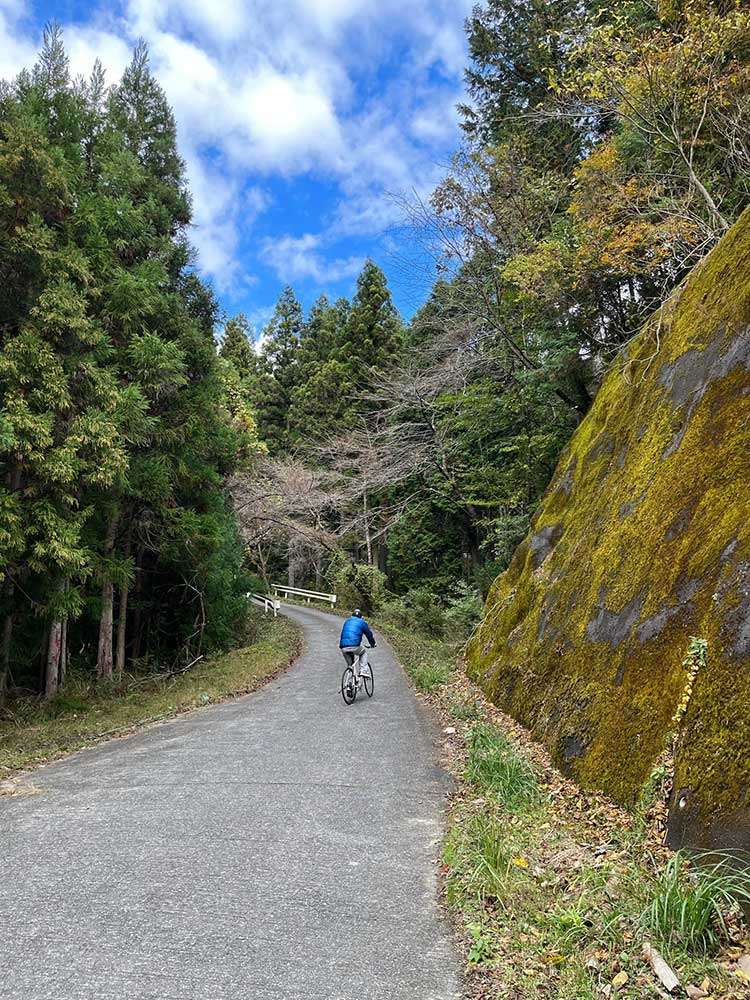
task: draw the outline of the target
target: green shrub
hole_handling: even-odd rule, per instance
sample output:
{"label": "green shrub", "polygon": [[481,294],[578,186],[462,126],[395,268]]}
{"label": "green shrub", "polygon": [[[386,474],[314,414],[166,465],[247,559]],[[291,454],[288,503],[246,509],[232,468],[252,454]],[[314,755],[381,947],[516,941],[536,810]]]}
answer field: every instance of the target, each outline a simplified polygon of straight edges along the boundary
{"label": "green shrub", "polygon": [[410,624],[425,634],[438,637],[443,635],[445,627],[444,610],[441,605],[439,596],[426,586],[409,590],[404,596],[403,600],[410,614]]}
{"label": "green shrub", "polygon": [[484,723],[477,723],[472,728],[468,742],[469,758],[467,766],[467,779],[482,789],[494,793],[506,810],[517,812],[538,804],[541,800],[541,791],[537,774],[528,760],[522,756],[500,730]]}
{"label": "green shrub", "polygon": [[427,586],[409,589],[403,596],[389,595],[381,607],[381,618],[400,628],[412,628],[427,636],[438,637],[446,636],[456,641],[467,638],[483,614],[483,604],[478,591],[459,581],[453,585],[447,596],[437,593]]}
{"label": "green shrub", "polygon": [[455,637],[467,638],[481,619],[483,614],[484,606],[479,592],[460,580],[455,586],[452,593],[448,598],[447,605],[443,613],[443,619],[448,632]]}
{"label": "green shrub", "polygon": [[408,628],[413,626],[413,611],[407,605],[403,599],[394,595],[388,595],[386,599],[381,606],[378,617],[385,624],[397,628]]}
{"label": "green shrub", "polygon": [[330,585],[338,598],[338,606],[341,611],[350,611],[357,607],[368,614],[379,608],[385,599],[385,575],[376,567],[365,564],[355,564],[342,552],[336,552],[332,558],[328,568],[327,577]]}
{"label": "green shrub", "polygon": [[268,590],[267,586],[259,575],[252,573],[247,573],[247,582],[248,592],[251,593],[266,594]]}

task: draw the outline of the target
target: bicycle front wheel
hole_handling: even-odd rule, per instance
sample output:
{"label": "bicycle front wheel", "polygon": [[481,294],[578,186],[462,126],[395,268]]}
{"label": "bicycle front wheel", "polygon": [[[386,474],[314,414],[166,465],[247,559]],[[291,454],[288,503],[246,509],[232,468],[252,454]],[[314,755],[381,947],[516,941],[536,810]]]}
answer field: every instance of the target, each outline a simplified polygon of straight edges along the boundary
{"label": "bicycle front wheel", "polygon": [[372,666],[369,664],[369,671],[368,675],[363,675],[362,677],[364,688],[369,699],[374,695],[374,678]]}
{"label": "bicycle front wheel", "polygon": [[356,699],[357,693],[357,685],[354,673],[352,667],[347,667],[342,675],[341,688],[341,693],[345,704],[349,705],[353,704]]}

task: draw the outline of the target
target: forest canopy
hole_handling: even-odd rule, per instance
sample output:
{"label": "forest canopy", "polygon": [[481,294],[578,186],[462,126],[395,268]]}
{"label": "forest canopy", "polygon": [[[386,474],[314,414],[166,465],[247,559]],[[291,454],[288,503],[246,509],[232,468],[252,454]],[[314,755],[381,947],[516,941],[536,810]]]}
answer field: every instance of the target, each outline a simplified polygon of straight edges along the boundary
{"label": "forest canopy", "polygon": [[[334,547],[383,574],[382,584],[420,605],[444,601],[463,586],[485,592],[524,535],[564,445],[587,411],[615,358],[746,208],[750,191],[750,11],[736,0],[647,2],[489,0],[475,8],[466,24],[471,62],[466,72],[467,102],[459,110],[466,139],[429,202],[403,201],[413,239],[436,264],[439,276],[425,305],[399,330],[382,275],[372,263],[361,277],[354,303],[319,301],[304,321],[291,289],[282,296],[259,359],[236,362],[259,416],[259,429],[273,459],[233,484],[241,521],[261,573],[290,571],[292,578],[317,578]],[[223,354],[235,350],[236,327],[229,325]],[[307,485],[295,509],[295,485],[305,471]]]}
{"label": "forest canopy", "polygon": [[439,609],[453,602],[474,610],[522,538],[561,453],[618,354],[747,206],[750,192],[750,11],[738,0],[561,0],[555,3],[487,0],[467,20],[466,102],[459,109],[464,138],[444,179],[428,201],[404,200],[406,224],[422,259],[433,260],[437,281],[408,323],[397,313],[383,268],[367,260],[351,299],[321,297],[306,312],[292,287],[285,288],[259,340],[244,315],[222,317],[212,290],[198,275],[188,237],[192,209],[173,114],[140,45],[119,82],[109,85],[98,63],[87,80],[72,79],[59,28],[48,28],[37,64],[0,89],[0,684],[55,692],[71,661],[101,678],[150,664],[166,670],[233,643],[246,613],[246,594],[282,573],[292,582],[329,586],[367,608],[395,598],[440,629]]}
{"label": "forest canopy", "polygon": [[222,489],[225,478],[259,448],[252,415],[232,392],[233,372],[217,358],[213,335],[219,312],[212,292],[196,274],[187,237],[191,208],[172,112],[149,68],[146,48],[139,46],[118,84],[108,87],[98,63],[88,80],[72,80],[59,28],[50,27],[37,64],[0,91],[0,388],[1,392],[0,577],[2,592],[0,692],[8,682],[54,694],[73,656],[105,679],[133,663],[187,664],[205,649],[229,644],[245,612],[243,555],[234,515]]}

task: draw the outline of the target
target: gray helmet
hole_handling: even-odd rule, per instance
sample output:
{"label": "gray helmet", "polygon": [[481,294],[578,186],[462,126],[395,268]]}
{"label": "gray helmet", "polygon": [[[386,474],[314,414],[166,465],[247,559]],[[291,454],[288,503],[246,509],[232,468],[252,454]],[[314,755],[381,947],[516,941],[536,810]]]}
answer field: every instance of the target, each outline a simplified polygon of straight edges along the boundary
{"label": "gray helmet", "polygon": [[364,617],[363,616],[361,611],[359,608],[355,608],[353,612],[353,616],[360,618]]}

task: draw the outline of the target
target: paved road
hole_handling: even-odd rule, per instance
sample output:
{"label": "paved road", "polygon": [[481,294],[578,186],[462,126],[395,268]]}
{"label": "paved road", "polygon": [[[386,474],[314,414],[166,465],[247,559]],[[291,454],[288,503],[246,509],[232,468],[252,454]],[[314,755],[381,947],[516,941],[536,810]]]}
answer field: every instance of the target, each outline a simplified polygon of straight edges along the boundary
{"label": "paved road", "polygon": [[41,794],[0,799],[0,996],[5,1000],[452,1000],[462,994],[448,927],[439,917],[434,858],[440,837],[445,779],[432,763],[433,732],[387,647],[375,651],[376,696],[346,709],[336,689],[343,663],[334,647],[340,622],[322,612],[294,608],[288,614],[304,626],[308,649],[291,670],[249,698],[201,711],[45,767],[31,777]]}

